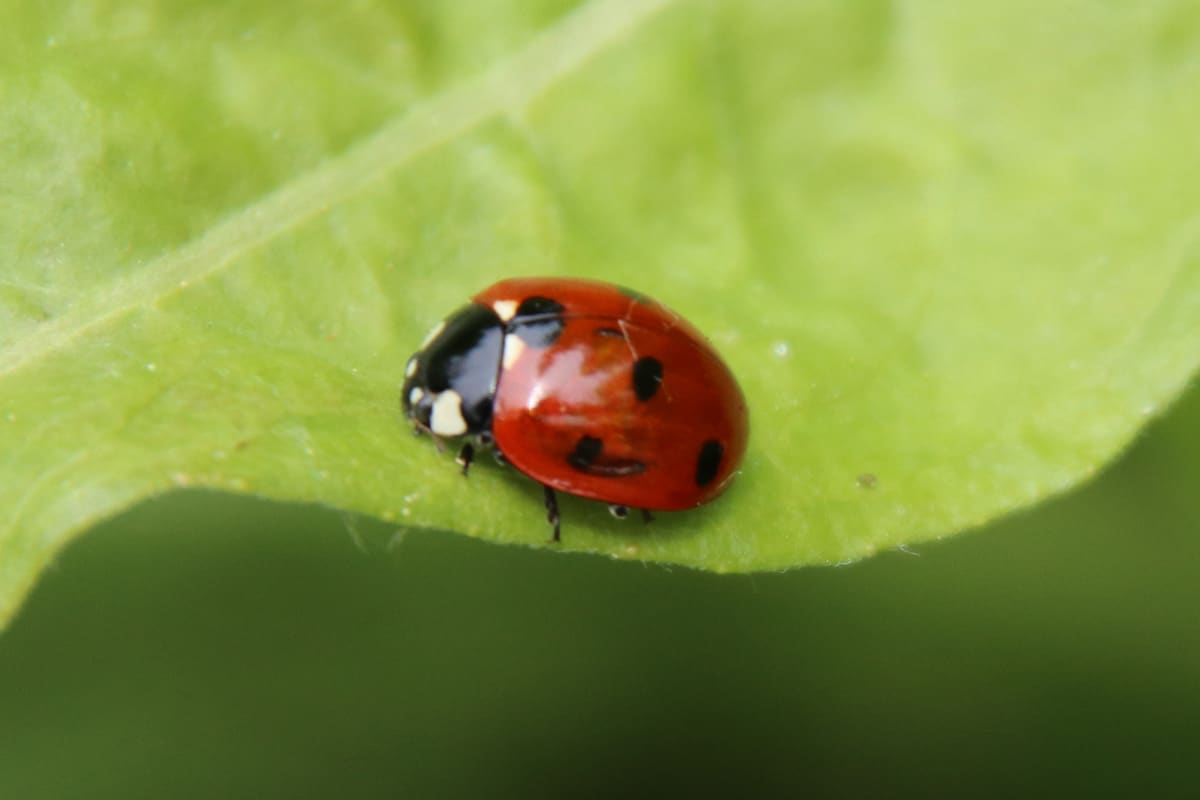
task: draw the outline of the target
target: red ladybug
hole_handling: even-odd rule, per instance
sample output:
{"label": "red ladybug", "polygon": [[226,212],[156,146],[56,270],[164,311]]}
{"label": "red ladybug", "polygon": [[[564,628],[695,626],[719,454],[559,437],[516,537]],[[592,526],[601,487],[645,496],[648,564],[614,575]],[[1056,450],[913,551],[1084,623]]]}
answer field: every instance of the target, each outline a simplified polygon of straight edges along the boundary
{"label": "red ladybug", "polygon": [[573,278],[518,278],[504,280],[484,290],[435,328],[406,366],[401,405],[418,430],[442,439],[465,437],[458,459],[466,475],[477,446],[496,447],[497,456],[544,486],[547,512],[557,542],[560,531],[555,490],[606,502],[618,517],[629,510],[681,510],[707,503],[727,488],[743,458],[748,436],[748,414],[744,397],[733,375],[701,334],[677,314],[641,294],[606,283]]}

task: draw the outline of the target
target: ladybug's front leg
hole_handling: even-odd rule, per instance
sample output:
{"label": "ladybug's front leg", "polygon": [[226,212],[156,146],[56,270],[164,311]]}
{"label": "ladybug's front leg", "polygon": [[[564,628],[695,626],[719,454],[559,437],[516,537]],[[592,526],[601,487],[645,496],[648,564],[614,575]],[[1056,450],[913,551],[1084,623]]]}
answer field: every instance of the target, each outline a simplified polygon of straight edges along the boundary
{"label": "ladybug's front leg", "polygon": [[560,534],[560,520],[558,506],[555,492],[550,486],[544,485],[545,506],[547,511],[547,520],[553,527],[553,536],[552,541],[557,543],[561,541]]}
{"label": "ladybug's front leg", "polygon": [[474,459],[475,453],[474,446],[469,442],[464,442],[456,458],[456,462],[462,467],[462,474],[465,478],[468,474],[470,466]]}

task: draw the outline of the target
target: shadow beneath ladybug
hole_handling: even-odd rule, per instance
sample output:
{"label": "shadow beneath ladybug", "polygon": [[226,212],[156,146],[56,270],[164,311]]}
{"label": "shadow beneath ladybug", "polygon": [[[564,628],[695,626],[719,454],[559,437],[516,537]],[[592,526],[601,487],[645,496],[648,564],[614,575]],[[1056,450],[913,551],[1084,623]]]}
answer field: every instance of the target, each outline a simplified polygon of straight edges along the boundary
{"label": "shadow beneath ladybug", "polygon": [[[554,493],[556,501],[555,509],[559,530],[558,542],[567,550],[599,551],[618,553],[624,548],[653,542],[659,544],[700,536],[698,524],[701,519],[711,521],[716,516],[723,517],[732,513],[731,505],[718,500],[699,508],[676,511],[650,511],[628,508],[615,510],[604,502],[559,492]],[[505,476],[505,480],[518,488],[528,503],[530,526],[541,520],[547,542],[554,542],[554,523],[550,509],[546,508],[545,490],[542,485],[513,469],[490,462],[487,468]]]}

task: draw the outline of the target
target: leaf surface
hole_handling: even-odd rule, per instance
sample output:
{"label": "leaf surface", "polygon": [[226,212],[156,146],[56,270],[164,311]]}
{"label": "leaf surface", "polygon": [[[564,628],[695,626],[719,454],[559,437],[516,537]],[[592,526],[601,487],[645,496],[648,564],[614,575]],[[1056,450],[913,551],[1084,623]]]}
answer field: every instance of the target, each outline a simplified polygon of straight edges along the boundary
{"label": "leaf surface", "polygon": [[317,3],[164,4],[141,0],[115,11],[102,2],[18,3],[0,41],[0,507],[0,621],[7,618],[55,552],[98,520],[176,486],[201,486],[345,508],[409,526],[442,528],[502,542],[546,544],[538,486],[507,470],[478,468],[465,484],[448,456],[409,435],[396,401],[403,366],[425,331],[477,289],[510,274],[568,274],[607,278],[656,296],[706,330],[741,380],[751,406],[753,437],[742,475],[725,498],[699,511],[661,516],[651,527],[612,521],[600,505],[567,499],[563,548],[729,571],[833,563],[963,530],[1088,478],[1185,385],[1200,359],[1200,16],[1188,2],[963,5],[925,2],[433,2],[331,8]]}

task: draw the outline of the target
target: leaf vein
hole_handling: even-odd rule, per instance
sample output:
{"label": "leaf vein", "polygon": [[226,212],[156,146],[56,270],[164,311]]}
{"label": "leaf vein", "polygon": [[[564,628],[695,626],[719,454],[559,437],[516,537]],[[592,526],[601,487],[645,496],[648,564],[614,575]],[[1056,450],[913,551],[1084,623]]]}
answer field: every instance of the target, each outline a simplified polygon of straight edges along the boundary
{"label": "leaf vein", "polygon": [[559,80],[581,66],[675,0],[593,0],[570,13],[523,48],[476,77],[420,103],[341,154],[299,176],[215,226],[195,240],[116,280],[107,292],[99,292],[66,313],[41,325],[35,332],[0,351],[0,377],[65,347],[85,332],[139,308],[145,308],[223,270],[243,254],[317,216],[398,169],[418,155],[453,139],[496,115],[528,105]]}

